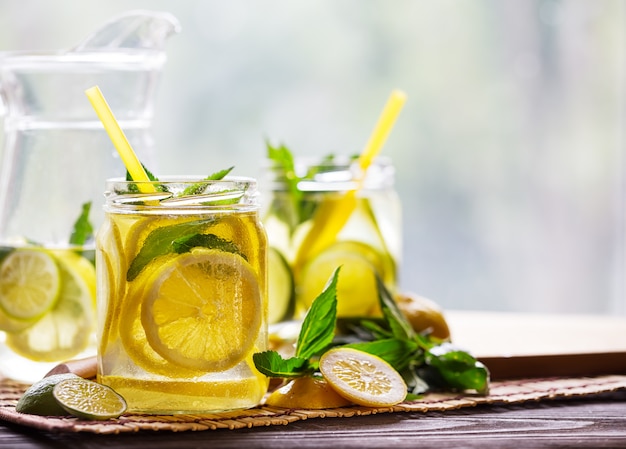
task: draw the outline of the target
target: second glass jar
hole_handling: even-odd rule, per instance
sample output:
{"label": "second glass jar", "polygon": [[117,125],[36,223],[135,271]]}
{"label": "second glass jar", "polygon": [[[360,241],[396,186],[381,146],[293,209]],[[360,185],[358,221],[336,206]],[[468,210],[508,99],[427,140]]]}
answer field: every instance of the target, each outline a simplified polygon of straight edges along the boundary
{"label": "second glass jar", "polygon": [[[295,159],[293,173],[286,173],[282,167],[269,166],[269,184],[271,189],[263,216],[263,222],[268,235],[269,323],[302,318],[315,298],[321,293],[335,269],[340,267],[337,291],[338,304],[337,311],[338,317],[353,317],[376,316],[379,312],[376,275],[392,293],[396,290],[402,243],[400,199],[394,187],[395,170],[389,158],[377,158],[363,176],[355,159]],[[353,201],[346,201],[346,195],[353,195]]]}

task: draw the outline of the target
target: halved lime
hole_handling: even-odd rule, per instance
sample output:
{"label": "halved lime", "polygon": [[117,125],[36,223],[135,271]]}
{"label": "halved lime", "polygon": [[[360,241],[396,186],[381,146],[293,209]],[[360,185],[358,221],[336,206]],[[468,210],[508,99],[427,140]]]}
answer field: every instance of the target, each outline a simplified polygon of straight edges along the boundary
{"label": "halved lime", "polygon": [[53,395],[57,402],[69,413],[80,418],[98,420],[105,420],[118,417],[126,411],[127,405],[123,397],[109,387],[80,377],[64,379],[53,387]]}
{"label": "halved lime", "polygon": [[80,261],[81,256],[71,251],[67,251],[62,253],[56,252],[60,281],[60,288],[59,297],[54,307],[34,324],[22,331],[7,334],[6,341],[7,346],[18,354],[31,360],[52,362],[69,359],[84,350],[89,342],[90,335],[94,328],[95,275],[93,266],[86,260],[86,264]]}
{"label": "halved lime", "polygon": [[337,288],[337,317],[370,316],[376,312],[378,304],[376,273],[383,278],[385,268],[380,254],[375,250],[366,244],[354,241],[341,241],[330,246],[306,264],[299,277],[297,290],[299,313],[306,312],[314,300],[324,288],[328,280],[337,267],[341,266],[341,272],[339,276]]}
{"label": "halved lime", "polygon": [[3,261],[0,267],[0,308],[11,318],[22,320],[30,320],[35,319],[43,315],[53,307],[58,299],[60,287],[60,279],[59,270],[53,257],[46,251],[35,249],[17,249],[9,254]]}
{"label": "halved lime", "polygon": [[49,416],[60,416],[67,415],[67,411],[57,402],[53,395],[53,389],[56,384],[64,380],[79,377],[75,374],[71,373],[63,373],[46,377],[31,385],[20,398],[16,405],[16,411],[22,413]]}
{"label": "halved lime", "polygon": [[293,313],[294,291],[294,284],[293,275],[290,267],[284,256],[276,248],[270,247],[268,251],[268,296],[269,302],[268,323],[273,324],[286,319]]}

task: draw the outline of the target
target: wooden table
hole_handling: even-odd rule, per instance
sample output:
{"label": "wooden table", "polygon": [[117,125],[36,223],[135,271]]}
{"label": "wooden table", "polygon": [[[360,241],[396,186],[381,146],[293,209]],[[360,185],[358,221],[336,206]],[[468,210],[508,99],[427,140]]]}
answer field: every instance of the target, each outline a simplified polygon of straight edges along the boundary
{"label": "wooden table", "polygon": [[[295,422],[285,426],[260,427],[248,429],[174,433],[147,431],[116,435],[102,435],[79,433],[52,433],[0,422],[0,449],[63,448],[114,448],[155,449],[168,448],[185,449],[209,447],[214,448],[315,448],[319,447],[346,448],[412,448],[416,447],[461,448],[509,447],[522,448],[548,447],[559,448],[626,448],[626,389],[615,392],[574,398],[509,405],[480,405],[471,408],[442,412],[385,414],[345,418],[318,418]],[[543,351],[544,355],[583,352],[626,351],[626,320],[601,317],[550,317],[467,313],[461,312],[448,315],[454,338],[486,356],[493,356],[505,348],[512,355],[519,354],[526,356]],[[623,365],[621,358],[613,366],[620,370]],[[626,374],[622,371],[613,374]]]}
{"label": "wooden table", "polygon": [[309,448],[330,447],[335,449],[348,448],[414,448],[419,447],[448,448],[475,448],[498,447],[533,448],[543,447],[562,448],[613,448],[626,447],[626,391],[589,398],[509,406],[480,406],[476,408],[442,413],[391,414],[340,419],[326,418],[309,420],[282,426],[250,429],[176,433],[164,432],[145,432],[119,435],[63,434],[41,432],[6,424],[0,425],[0,449],[69,448],[99,449],[110,448],[159,449],[171,448],[186,449],[207,447],[216,448]]}

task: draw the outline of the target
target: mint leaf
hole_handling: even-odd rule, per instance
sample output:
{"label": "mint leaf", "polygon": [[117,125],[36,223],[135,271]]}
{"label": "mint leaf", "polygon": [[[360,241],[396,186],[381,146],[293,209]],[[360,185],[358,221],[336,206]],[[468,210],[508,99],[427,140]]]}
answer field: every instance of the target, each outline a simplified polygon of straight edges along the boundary
{"label": "mint leaf", "polygon": [[[196,195],[202,194],[207,184],[203,182],[198,182],[184,189],[181,196],[185,196]],[[214,173],[206,177],[203,181],[216,180],[221,180],[233,170],[234,166],[228,168]]]}
{"label": "mint leaf", "polygon": [[395,300],[378,275],[376,277],[380,305],[385,319],[393,336],[398,339],[407,340],[411,339],[415,337],[415,332],[410,324],[398,307]]}
{"label": "mint leaf", "polygon": [[215,217],[210,219],[200,220],[159,227],[153,230],[146,238],[140,250],[131,263],[127,272],[127,281],[132,281],[150,261],[159,256],[171,253],[176,251],[175,246],[176,242],[187,237],[193,236],[206,228],[207,225],[215,221]]}
{"label": "mint leaf", "polygon": [[393,338],[378,340],[367,342],[352,343],[344,346],[349,347],[363,351],[380,357],[396,369],[396,371],[400,372],[407,368],[419,355],[420,349],[418,345],[412,341]]}
{"label": "mint leaf", "polygon": [[337,300],[336,293],[338,277],[340,268],[337,268],[334,272],[324,290],[313,302],[303,321],[299,336],[296,345],[296,357],[307,359],[317,354],[326,348],[332,343],[336,322],[336,314]]}
{"label": "mint leaf", "polygon": [[90,201],[83,204],[81,214],[75,222],[73,228],[69,241],[70,244],[80,246],[84,245],[90,238],[93,238],[93,226],[89,220],[89,216],[92,203]]}
{"label": "mint leaf", "polygon": [[441,376],[450,387],[460,390],[475,390],[479,393],[487,394],[489,390],[489,381],[490,375],[487,367],[465,351],[460,350],[450,343],[444,343],[430,349],[426,356],[426,363],[436,368]]}
{"label": "mint leaf", "polygon": [[268,152],[268,157],[273,163],[272,169],[276,172],[277,181],[284,182],[287,188],[288,200],[281,204],[276,201],[273,207],[274,213],[280,216],[283,220],[289,226],[290,232],[294,231],[296,226],[302,222],[303,194],[298,187],[300,179],[297,174],[295,168],[294,158],[290,150],[284,145],[277,147],[272,146],[269,142],[265,142]]}
{"label": "mint leaf", "polygon": [[308,374],[312,374],[314,370],[306,359],[295,357],[287,359],[283,359],[281,355],[275,351],[267,351],[253,354],[253,361],[258,371],[269,377],[280,377],[287,378],[300,377]]}
{"label": "mint leaf", "polygon": [[180,254],[190,252],[192,248],[201,247],[212,249],[216,249],[227,252],[237,254],[247,261],[247,256],[241,252],[238,246],[231,241],[222,238],[214,234],[198,234],[200,233],[182,237],[175,240],[172,243],[173,252]]}

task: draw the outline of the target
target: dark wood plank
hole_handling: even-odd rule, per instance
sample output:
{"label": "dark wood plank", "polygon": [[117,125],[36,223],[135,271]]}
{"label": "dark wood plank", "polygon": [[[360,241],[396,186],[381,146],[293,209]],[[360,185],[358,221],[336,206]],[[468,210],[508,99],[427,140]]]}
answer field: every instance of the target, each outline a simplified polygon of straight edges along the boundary
{"label": "dark wood plank", "polygon": [[559,448],[613,448],[626,447],[626,391],[608,394],[567,400],[541,402],[510,406],[479,406],[475,408],[442,413],[402,413],[339,419],[313,419],[282,426],[231,431],[227,430],[177,433],[145,432],[121,435],[61,434],[48,433],[11,425],[0,425],[0,449],[33,449],[68,448],[91,449],[118,448],[145,449],[163,449],[167,448],[186,449],[207,447],[216,448],[283,448],[290,447],[307,448],[330,447],[338,449],[359,448],[398,448],[435,447],[439,449],[501,447],[530,448],[546,447]]}

